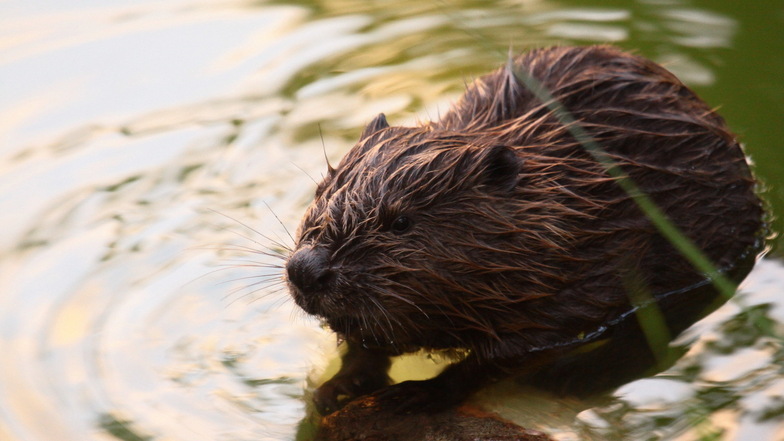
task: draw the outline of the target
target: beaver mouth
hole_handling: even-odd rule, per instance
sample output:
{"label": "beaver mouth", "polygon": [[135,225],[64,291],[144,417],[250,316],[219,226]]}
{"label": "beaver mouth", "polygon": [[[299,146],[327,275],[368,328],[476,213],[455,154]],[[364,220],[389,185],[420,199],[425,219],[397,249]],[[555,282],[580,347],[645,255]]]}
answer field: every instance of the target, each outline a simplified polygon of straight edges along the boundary
{"label": "beaver mouth", "polygon": [[[327,293],[323,293],[303,295],[302,293],[293,292],[292,294],[297,305],[308,314],[329,321],[334,309]],[[341,313],[345,313],[345,307]]]}
{"label": "beaver mouth", "polygon": [[297,287],[290,283],[289,284],[289,292],[295,303],[299,307],[308,314],[311,315],[324,318],[328,314],[324,305],[325,301],[324,300],[328,295],[327,293],[317,292],[310,292],[306,293]]}
{"label": "beaver mouth", "polygon": [[363,345],[367,345],[379,347],[384,346],[397,345],[392,336],[406,333],[396,328],[392,324],[395,320],[385,322],[379,321],[377,312],[363,301],[363,297],[348,292],[333,290],[306,291],[289,282],[290,295],[298,306],[308,314],[314,316],[319,319],[331,329],[344,337],[361,341]]}
{"label": "beaver mouth", "polygon": [[342,296],[330,291],[308,292],[306,293],[295,286],[290,285],[290,293],[296,304],[308,314],[318,317],[326,321],[334,329],[339,329],[332,325],[352,326],[363,321],[361,312],[363,308],[355,307],[358,305],[352,305]]}
{"label": "beaver mouth", "polygon": [[319,317],[323,319],[331,328],[337,332],[348,334],[365,334],[381,332],[381,327],[373,317],[363,316],[358,310],[356,314],[349,314],[347,310],[352,308],[345,308],[338,314],[320,314]]}
{"label": "beaver mouth", "polygon": [[359,317],[354,317],[345,315],[337,316],[327,316],[321,315],[320,317],[324,320],[328,326],[337,332],[344,334],[355,333],[365,328],[362,325],[362,319]]}
{"label": "beaver mouth", "polygon": [[344,315],[323,318],[325,322],[332,330],[346,338],[359,341],[366,347],[380,347],[395,346],[400,343],[395,341],[392,330],[372,318]]}

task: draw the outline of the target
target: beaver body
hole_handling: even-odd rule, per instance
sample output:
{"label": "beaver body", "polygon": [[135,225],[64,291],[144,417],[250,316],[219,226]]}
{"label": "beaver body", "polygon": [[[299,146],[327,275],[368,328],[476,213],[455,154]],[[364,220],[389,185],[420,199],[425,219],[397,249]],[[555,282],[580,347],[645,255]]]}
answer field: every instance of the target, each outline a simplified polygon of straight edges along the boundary
{"label": "beaver body", "polygon": [[[340,372],[317,392],[317,403],[324,412],[338,407],[340,395],[351,397],[380,390],[379,396],[405,408],[444,407],[460,401],[490,379],[518,373],[558,392],[584,394],[614,386],[641,374],[657,361],[632,312],[639,298],[654,299],[669,337],[677,334],[721,302],[706,278],[663,237],[633,199],[569,130],[576,123],[714,264],[737,283],[746,276],[759,249],[764,214],[744,153],[722,119],[672,74],[649,60],[606,46],[542,48],[527,53],[470,85],[464,96],[438,121],[415,127],[390,127],[381,114],[366,128],[359,141],[321,183],[298,231],[296,248],[287,261],[287,281],[297,305],[322,319],[350,345]],[[462,349],[468,355],[432,380],[387,386],[388,356],[420,349]],[[577,122],[566,123],[520,82],[524,75],[535,79]],[[579,348],[600,338],[605,342],[593,351]]]}

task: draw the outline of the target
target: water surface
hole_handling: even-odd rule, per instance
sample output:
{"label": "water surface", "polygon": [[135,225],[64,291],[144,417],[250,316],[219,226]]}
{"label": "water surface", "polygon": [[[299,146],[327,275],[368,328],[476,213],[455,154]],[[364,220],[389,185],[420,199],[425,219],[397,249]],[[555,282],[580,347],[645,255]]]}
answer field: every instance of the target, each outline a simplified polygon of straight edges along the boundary
{"label": "water surface", "polygon": [[[780,140],[784,138],[784,6],[777,2],[691,1],[417,1],[139,1],[28,2],[19,0],[0,3],[0,327],[0,440],[294,440],[306,413],[306,393],[335,355],[332,336],[295,308],[278,281],[280,259],[253,252],[270,247],[282,251],[326,166],[324,155],[336,163],[372,117],[383,111],[394,125],[436,119],[463,90],[464,83],[502,63],[508,51],[550,44],[611,42],[665,64],[722,113],[747,146],[775,213],[784,208]],[[586,403],[490,392],[481,397],[511,419],[548,430],[560,439],[784,439],[784,412],[782,268],[774,239],[772,256],[757,266],[735,301],[680,337],[694,347],[669,373],[625,386],[612,399]]]}

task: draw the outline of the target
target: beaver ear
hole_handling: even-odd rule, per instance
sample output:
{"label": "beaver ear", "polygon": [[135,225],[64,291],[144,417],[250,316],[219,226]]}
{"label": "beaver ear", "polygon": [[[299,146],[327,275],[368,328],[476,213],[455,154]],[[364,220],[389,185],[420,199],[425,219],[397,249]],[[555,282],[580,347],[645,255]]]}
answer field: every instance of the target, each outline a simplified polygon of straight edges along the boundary
{"label": "beaver ear", "polygon": [[360,140],[363,140],[369,137],[375,133],[381,130],[390,127],[383,113],[381,113],[373,119],[365,128],[360,136]]}
{"label": "beaver ear", "polygon": [[517,154],[513,148],[499,145],[483,149],[480,160],[482,165],[481,171],[482,175],[482,182],[486,185],[501,189],[507,191],[514,189],[517,185],[519,181],[519,176],[522,171],[523,160]]}

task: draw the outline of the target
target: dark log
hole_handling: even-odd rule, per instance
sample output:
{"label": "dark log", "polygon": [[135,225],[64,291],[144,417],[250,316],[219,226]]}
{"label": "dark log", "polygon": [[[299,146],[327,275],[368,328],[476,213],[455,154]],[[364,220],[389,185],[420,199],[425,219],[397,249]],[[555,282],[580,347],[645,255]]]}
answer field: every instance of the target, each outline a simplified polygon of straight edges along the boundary
{"label": "dark log", "polygon": [[354,400],[341,410],[323,418],[315,439],[319,441],[502,441],[553,441],[550,437],[539,431],[525,429],[501,418],[495,414],[489,413],[470,405],[465,405],[434,414],[416,413],[400,415],[379,407],[374,396],[366,396]]}

